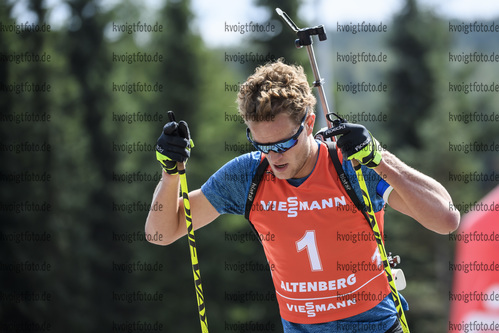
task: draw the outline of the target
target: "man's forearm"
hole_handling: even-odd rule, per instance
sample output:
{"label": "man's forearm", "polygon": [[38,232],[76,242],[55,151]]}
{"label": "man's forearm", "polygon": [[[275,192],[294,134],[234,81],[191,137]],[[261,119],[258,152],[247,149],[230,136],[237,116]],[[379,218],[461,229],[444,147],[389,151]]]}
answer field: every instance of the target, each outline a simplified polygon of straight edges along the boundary
{"label": "man's forearm", "polygon": [[157,233],[162,236],[160,241],[154,241],[153,243],[161,245],[165,245],[169,244],[178,238],[176,236],[178,229],[179,191],[180,187],[179,178],[178,176],[172,176],[167,174],[163,171],[162,178],[155,189],[151,205],[154,207],[159,207],[159,205],[154,205],[157,203],[161,204],[162,209],[158,210],[151,209],[146,220],[145,229],[146,234],[152,235]]}
{"label": "man's forearm", "polygon": [[390,196],[390,206],[412,217],[424,226],[429,229],[442,234],[448,233],[453,231],[458,227],[460,217],[459,212],[450,209],[452,201],[451,197],[445,188],[435,180],[408,166],[392,154],[387,151],[383,151],[383,158],[379,166],[373,169],[394,188],[395,197],[392,204],[392,198],[393,192]]}

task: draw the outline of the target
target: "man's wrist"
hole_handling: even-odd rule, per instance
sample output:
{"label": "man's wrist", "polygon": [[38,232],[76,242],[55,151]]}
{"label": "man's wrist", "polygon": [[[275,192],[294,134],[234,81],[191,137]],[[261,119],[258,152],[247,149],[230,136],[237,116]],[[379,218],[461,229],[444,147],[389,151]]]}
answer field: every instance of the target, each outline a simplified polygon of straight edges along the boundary
{"label": "man's wrist", "polygon": [[172,173],[174,174],[168,173],[163,167],[162,169],[162,179],[169,177],[178,176],[178,172],[176,173]]}

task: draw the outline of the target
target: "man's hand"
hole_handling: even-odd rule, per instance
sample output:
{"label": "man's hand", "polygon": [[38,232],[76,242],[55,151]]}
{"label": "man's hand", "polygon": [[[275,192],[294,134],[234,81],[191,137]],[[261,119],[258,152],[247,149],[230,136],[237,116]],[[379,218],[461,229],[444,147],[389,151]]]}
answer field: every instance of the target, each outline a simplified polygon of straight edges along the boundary
{"label": "man's hand", "polygon": [[157,141],[156,150],[156,158],[160,163],[165,172],[171,175],[178,174],[177,162],[186,162],[190,155],[190,151],[194,144],[191,138],[188,126],[185,121],[176,122],[173,111],[168,111],[168,114],[170,121],[164,125],[162,133]]}
{"label": "man's hand", "polygon": [[379,143],[364,126],[357,124],[353,124],[345,122],[340,122],[335,126],[320,133],[324,139],[334,136],[340,136],[337,141],[337,145],[341,150],[343,155],[349,160],[355,159],[360,163],[370,168],[374,168],[378,166],[382,159],[382,155],[379,149]]}

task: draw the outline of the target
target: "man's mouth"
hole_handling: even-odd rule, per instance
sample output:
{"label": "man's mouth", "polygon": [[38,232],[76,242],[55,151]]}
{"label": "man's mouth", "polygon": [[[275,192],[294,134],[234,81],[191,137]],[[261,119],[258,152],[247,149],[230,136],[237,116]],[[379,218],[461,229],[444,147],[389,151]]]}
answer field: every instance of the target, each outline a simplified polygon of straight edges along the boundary
{"label": "man's mouth", "polygon": [[281,171],[285,169],[288,165],[287,163],[283,164],[274,164],[275,169],[279,171]]}

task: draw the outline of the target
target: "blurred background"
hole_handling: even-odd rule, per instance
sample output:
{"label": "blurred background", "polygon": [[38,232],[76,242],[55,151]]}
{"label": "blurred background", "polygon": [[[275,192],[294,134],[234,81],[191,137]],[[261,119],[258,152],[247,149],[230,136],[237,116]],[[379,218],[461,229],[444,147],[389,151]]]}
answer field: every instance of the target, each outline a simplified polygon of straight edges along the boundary
{"label": "blurred background", "polygon": [[[462,216],[481,209],[474,205],[497,186],[499,177],[499,88],[499,30],[485,33],[483,27],[499,26],[499,6],[493,1],[358,1],[352,2],[304,1],[130,1],[38,0],[0,1],[0,281],[0,331],[104,332],[115,331],[148,332],[198,332],[199,324],[187,238],[181,239],[167,247],[155,246],[144,240],[144,224],[161,171],[153,150],[169,109],[188,122],[195,145],[186,170],[190,190],[198,188],[229,159],[251,150],[245,139],[245,126],[237,115],[235,99],[239,86],[260,64],[283,57],[287,63],[302,64],[313,82],[306,51],[294,48],[295,35],[274,11],[279,6],[301,27],[324,24],[329,39],[313,44],[331,108],[350,121],[364,124],[383,145],[411,166],[435,178],[447,188]],[[243,216],[224,216],[195,233],[210,331],[282,332],[275,295],[263,252]],[[438,235],[387,207],[385,232],[387,250],[400,255],[408,286],[402,293],[409,302],[408,322],[412,332],[449,332],[456,237]],[[353,86],[361,82],[386,85],[385,92],[352,92]],[[353,32],[354,25],[387,26],[382,32]],[[363,52],[387,61],[355,61],[353,56]]]}

